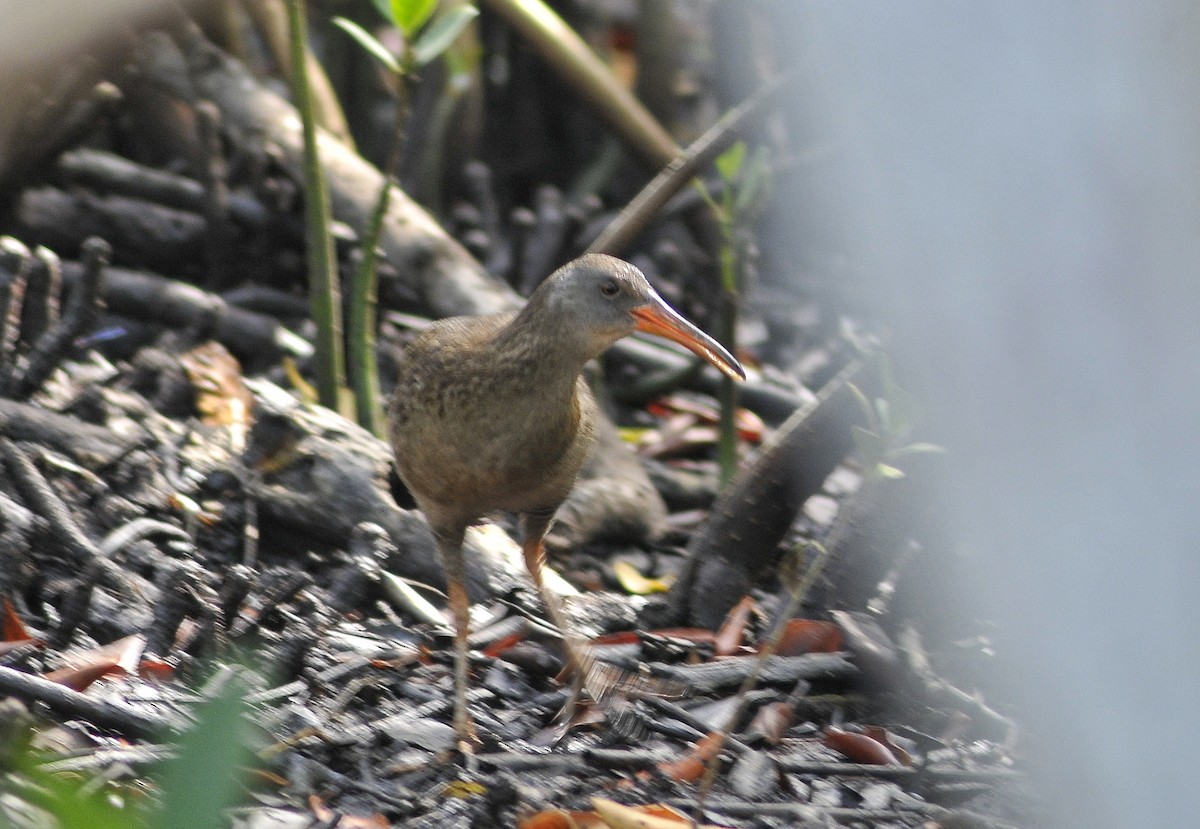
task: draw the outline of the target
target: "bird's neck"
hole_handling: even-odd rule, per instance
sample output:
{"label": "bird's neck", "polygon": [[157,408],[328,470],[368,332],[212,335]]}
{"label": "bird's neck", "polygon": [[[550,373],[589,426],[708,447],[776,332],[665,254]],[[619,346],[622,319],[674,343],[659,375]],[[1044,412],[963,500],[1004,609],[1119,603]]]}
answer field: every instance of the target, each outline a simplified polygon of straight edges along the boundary
{"label": "bird's neck", "polygon": [[[494,349],[514,363],[527,365],[551,385],[561,386],[563,391],[573,390],[575,381],[582,371],[585,364],[602,350],[587,338],[587,332],[569,323],[546,307],[542,297],[536,293],[523,309],[498,333]],[[551,383],[549,378],[555,378],[559,383]]]}

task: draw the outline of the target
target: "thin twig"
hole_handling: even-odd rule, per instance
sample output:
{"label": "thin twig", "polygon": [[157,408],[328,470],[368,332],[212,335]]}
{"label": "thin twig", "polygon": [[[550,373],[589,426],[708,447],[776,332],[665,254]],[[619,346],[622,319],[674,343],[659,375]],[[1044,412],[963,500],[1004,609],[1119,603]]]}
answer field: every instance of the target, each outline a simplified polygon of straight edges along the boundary
{"label": "thin twig", "polygon": [[740,721],[751,690],[755,687],[760,675],[777,648],[787,628],[787,623],[798,609],[828,560],[829,552],[825,547],[818,545],[816,557],[806,571],[800,582],[792,592],[790,600],[784,612],[779,615],[777,623],[768,641],[758,654],[754,668],[746,677],[737,693],[739,703],[735,713],[719,733],[717,747],[707,765],[696,798],[696,820],[700,820],[704,805],[719,770],[721,749],[735,724]]}
{"label": "thin twig", "polygon": [[620,84],[609,69],[595,54],[575,31],[568,25],[542,0],[483,0],[483,4],[501,16],[531,44],[565,81],[571,84],[617,132],[653,169],[667,163],[678,154],[679,149],[669,134],[627,88]]}
{"label": "thin twig", "polygon": [[721,118],[683,152],[672,159],[668,165],[646,185],[589,247],[586,252],[619,255],[646,227],[669,200],[686,186],[696,175],[734,142],[740,132],[762,111],[765,106],[782,87],[786,76],[771,81]]}

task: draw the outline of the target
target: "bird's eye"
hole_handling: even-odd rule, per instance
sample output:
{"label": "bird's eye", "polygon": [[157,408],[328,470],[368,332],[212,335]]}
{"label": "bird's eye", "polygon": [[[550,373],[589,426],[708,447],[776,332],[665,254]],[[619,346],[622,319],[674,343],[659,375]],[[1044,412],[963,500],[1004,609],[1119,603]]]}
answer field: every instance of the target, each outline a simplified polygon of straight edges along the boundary
{"label": "bird's eye", "polygon": [[615,280],[609,279],[600,283],[600,290],[603,296],[611,298],[616,296],[619,292],[619,285]]}

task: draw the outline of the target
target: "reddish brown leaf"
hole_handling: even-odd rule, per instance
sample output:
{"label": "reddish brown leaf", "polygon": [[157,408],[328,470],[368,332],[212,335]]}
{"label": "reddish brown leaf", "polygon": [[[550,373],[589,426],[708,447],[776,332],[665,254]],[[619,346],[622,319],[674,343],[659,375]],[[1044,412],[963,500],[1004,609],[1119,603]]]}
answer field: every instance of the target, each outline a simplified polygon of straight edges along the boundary
{"label": "reddish brown leaf", "polygon": [[796,656],[808,653],[829,653],[842,649],[843,639],[840,628],[832,622],[803,619],[791,619],[787,623],[775,653],[782,656]]}
{"label": "reddish brown leaf", "polygon": [[835,750],[852,760],[859,763],[881,765],[897,765],[901,764],[894,754],[884,745],[866,734],[845,731],[831,726],[826,728],[823,741],[826,746]]}
{"label": "reddish brown leaf", "polygon": [[740,438],[745,441],[757,444],[763,440],[765,431],[765,424],[759,416],[750,410],[740,408],[735,410],[735,427]]}
{"label": "reddish brown leaf", "polygon": [[628,630],[599,635],[592,639],[591,643],[598,646],[611,645],[626,645],[637,644],[641,641],[637,631]]}
{"label": "reddish brown leaf", "polygon": [[703,775],[707,762],[719,752],[724,740],[720,733],[714,732],[707,735],[696,743],[688,754],[678,760],[658,763],[658,768],[665,775],[679,782],[691,782],[697,780]]}
{"label": "reddish brown leaf", "polygon": [[156,679],[162,681],[169,681],[175,677],[175,666],[169,662],[161,659],[142,659],[139,664],[137,672],[139,677],[146,679]]}
{"label": "reddish brown leaf", "polygon": [[878,726],[867,726],[864,732],[873,739],[885,746],[902,765],[907,766],[913,766],[913,760],[909,752],[904,748],[896,743],[891,734],[885,729]]}
{"label": "reddish brown leaf", "polygon": [[102,657],[83,665],[77,665],[52,671],[43,677],[48,680],[63,685],[77,691],[84,691],[95,681],[111,673],[123,671],[117,659],[109,657]]}
{"label": "reddish brown leaf", "polygon": [[591,811],[571,811],[555,809],[539,812],[517,821],[517,829],[605,829],[606,825],[599,815]]}
{"label": "reddish brown leaf", "polygon": [[30,641],[34,638],[27,629],[8,598],[4,596],[3,603],[3,622],[0,628],[0,637],[6,642]]}
{"label": "reddish brown leaf", "polygon": [[760,707],[751,722],[747,731],[761,733],[769,743],[776,744],[781,740],[783,735],[791,725],[795,717],[795,709],[791,703],[784,701],[773,703]]}
{"label": "reddish brown leaf", "polygon": [[492,658],[496,658],[517,644],[525,640],[528,635],[524,632],[519,632],[501,638],[485,648],[483,652],[488,656]]}
{"label": "reddish brown leaf", "polygon": [[744,640],[745,632],[751,613],[755,605],[754,599],[748,595],[742,598],[729,612],[715,636],[715,653],[719,656],[727,656],[736,653]]}

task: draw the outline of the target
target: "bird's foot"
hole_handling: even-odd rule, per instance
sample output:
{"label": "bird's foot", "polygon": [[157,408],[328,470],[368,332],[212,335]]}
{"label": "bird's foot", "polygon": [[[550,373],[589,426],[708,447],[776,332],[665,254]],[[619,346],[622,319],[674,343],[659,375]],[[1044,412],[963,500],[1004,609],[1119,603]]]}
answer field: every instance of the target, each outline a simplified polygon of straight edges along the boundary
{"label": "bird's foot", "polygon": [[477,755],[482,747],[482,743],[477,734],[472,721],[468,719],[465,728],[461,727],[459,723],[455,722],[455,733],[453,742],[446,744],[437,754],[433,764],[439,766],[459,766],[470,777],[478,772],[479,764]]}
{"label": "bird's foot", "polygon": [[456,748],[465,755],[473,755],[482,745],[473,721],[469,713],[461,710],[455,712]]}

